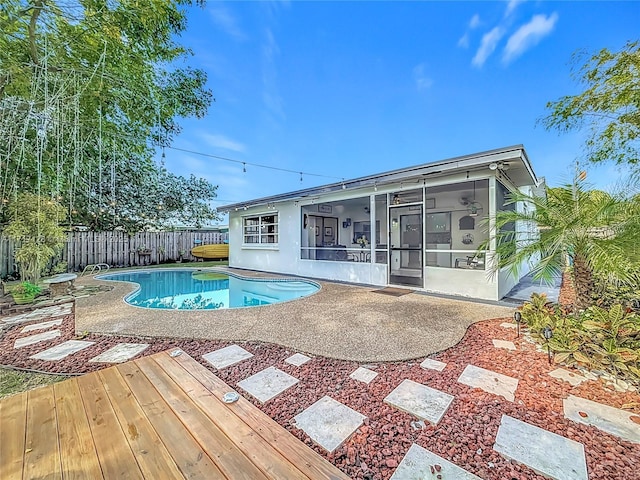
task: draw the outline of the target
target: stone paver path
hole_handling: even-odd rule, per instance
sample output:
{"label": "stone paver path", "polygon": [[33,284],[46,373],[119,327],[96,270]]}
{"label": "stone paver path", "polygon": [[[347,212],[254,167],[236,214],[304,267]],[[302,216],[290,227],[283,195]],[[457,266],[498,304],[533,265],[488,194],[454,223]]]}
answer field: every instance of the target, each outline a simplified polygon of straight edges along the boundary
{"label": "stone paver path", "polygon": [[294,417],[295,426],[303,431],[315,442],[330,453],[340,446],[348,437],[352,435],[363,422],[366,417],[360,413],[337,401],[328,396],[324,396],[308,408]]}
{"label": "stone paver path", "polygon": [[29,312],[0,319],[1,322],[5,324],[10,325],[40,320],[71,314],[73,303],[66,303],[63,304],[40,308],[34,310]]}
{"label": "stone paver path", "polygon": [[379,374],[372,370],[363,367],[359,367],[349,375],[352,379],[368,384]]}
{"label": "stone paver path", "polygon": [[506,458],[526,465],[536,472],[550,478],[557,480],[588,480],[584,446],[580,443],[508,416],[503,414],[494,445],[494,449]]}
{"label": "stone paver path", "polygon": [[516,350],[515,344],[511,341],[507,341],[503,340],[493,339],[492,342],[495,348],[501,348],[514,351]]}
{"label": "stone paver path", "polygon": [[438,371],[443,371],[446,366],[446,363],[435,360],[433,359],[427,358],[419,365],[424,369],[430,369]]}
{"label": "stone paver path", "polygon": [[582,382],[587,381],[587,378],[583,376],[569,371],[561,368],[559,368],[550,372],[549,375],[557,379],[563,380],[568,382],[573,386],[579,386]]}
{"label": "stone paver path", "polygon": [[44,332],[16,339],[14,343],[14,348],[16,349],[35,344],[44,341],[50,340],[61,336],[60,330],[54,330],[50,331]]}
{"label": "stone paver path", "polygon": [[203,358],[217,369],[221,369],[235,364],[254,356],[251,353],[239,346],[234,344],[212,352],[203,355]]}
{"label": "stone paver path", "polygon": [[42,330],[61,325],[64,319],[58,319],[56,320],[52,320],[25,326],[21,331],[21,333],[26,333],[38,330]]}
{"label": "stone paver path", "polygon": [[563,401],[564,416],[576,422],[588,425],[592,425],[606,432],[634,443],[640,443],[640,424],[633,421],[633,416],[640,422],[640,416],[628,411],[623,410],[571,395]]}
{"label": "stone paver path", "polygon": [[57,361],[90,346],[94,344],[94,342],[77,340],[69,340],[60,344],[40,352],[30,357],[30,358],[49,361]]}
{"label": "stone paver path", "polygon": [[405,456],[389,480],[416,480],[435,479],[439,478],[444,479],[467,480],[482,480],[481,478],[467,471],[426,449],[414,443],[410,448]]}
{"label": "stone paver path", "polygon": [[458,382],[474,388],[479,388],[487,392],[502,396],[509,401],[514,401],[515,397],[515,393],[519,380],[514,378],[472,365],[468,365],[458,379]]}
{"label": "stone paver path", "polygon": [[384,402],[421,419],[437,424],[449,407],[454,398],[452,395],[426,386],[411,380],[405,379],[383,400]]}
{"label": "stone paver path", "polygon": [[149,347],[149,344],[125,343],[119,343],[119,344],[89,360],[89,362],[100,363],[121,363],[129,360]]}
{"label": "stone paver path", "polygon": [[287,363],[296,366],[300,366],[306,363],[311,360],[311,357],[309,357],[305,355],[300,353],[297,353],[285,359],[286,364]]}
{"label": "stone paver path", "polygon": [[283,371],[271,366],[237,383],[237,385],[263,403],[273,398],[299,382],[299,380]]}

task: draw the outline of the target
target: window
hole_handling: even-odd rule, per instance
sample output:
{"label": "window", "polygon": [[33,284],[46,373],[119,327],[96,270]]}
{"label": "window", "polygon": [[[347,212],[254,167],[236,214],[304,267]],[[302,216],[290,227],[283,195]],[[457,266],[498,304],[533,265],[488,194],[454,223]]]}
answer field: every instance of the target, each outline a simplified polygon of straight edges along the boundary
{"label": "window", "polygon": [[243,244],[278,244],[278,213],[270,213],[270,214],[246,217],[243,218]]}

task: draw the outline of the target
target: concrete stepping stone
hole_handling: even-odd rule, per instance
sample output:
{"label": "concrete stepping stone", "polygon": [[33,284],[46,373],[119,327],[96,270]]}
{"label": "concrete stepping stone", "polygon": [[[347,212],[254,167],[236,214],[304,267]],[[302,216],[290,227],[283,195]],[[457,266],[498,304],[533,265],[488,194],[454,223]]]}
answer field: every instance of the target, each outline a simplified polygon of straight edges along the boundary
{"label": "concrete stepping stone", "polygon": [[312,440],[330,453],[337,448],[361,426],[366,417],[358,412],[328,396],[325,396],[299,414],[294,417],[294,423],[296,427],[304,431]]}
{"label": "concrete stepping stone", "polygon": [[263,403],[268,401],[292,386],[298,383],[298,379],[277,368],[272,366],[253,375],[237,383],[237,385]]}
{"label": "concrete stepping stone", "polygon": [[514,351],[516,350],[515,344],[511,341],[507,341],[503,340],[493,339],[492,342],[495,348],[501,348]]}
{"label": "concrete stepping stone", "polygon": [[214,351],[201,356],[218,370],[233,365],[254,356],[251,353],[239,346],[234,344]]}
{"label": "concrete stepping stone", "polygon": [[444,392],[434,389],[411,380],[405,379],[384,399],[384,402],[421,419],[428,421],[434,425],[438,423],[450,405],[454,398],[453,396]]}
{"label": "concrete stepping stone", "polygon": [[86,348],[94,344],[95,342],[76,340],[69,340],[60,344],[40,352],[29,358],[50,361],[57,361]]}
{"label": "concrete stepping stone", "polygon": [[476,366],[468,364],[458,379],[458,382],[474,388],[479,388],[487,392],[502,396],[506,399],[513,402],[515,398],[515,393],[518,383],[517,379]]}
{"label": "concrete stepping stone", "polygon": [[61,336],[61,331],[56,329],[51,331],[43,332],[25,337],[22,337],[15,340],[14,345],[14,349],[22,348],[23,347],[44,341],[50,340]]}
{"label": "concrete stepping stone", "polygon": [[410,448],[389,480],[415,480],[436,479],[438,474],[443,479],[468,480],[482,480],[481,478],[463,469],[430,451],[414,443]]}
{"label": "concrete stepping stone", "polygon": [[513,329],[517,329],[517,325],[514,323],[504,322],[500,324],[501,327],[506,328]]}
{"label": "concrete stepping stone", "polygon": [[368,369],[364,367],[359,367],[349,375],[352,379],[368,384],[379,374],[372,370]]}
{"label": "concrete stepping stone", "polygon": [[47,321],[34,324],[25,326],[20,333],[27,333],[33,331],[46,329],[50,328],[54,326],[59,326],[63,323],[63,319],[56,319],[58,320]]}
{"label": "concrete stepping stone", "polygon": [[640,424],[634,422],[633,417],[636,421],[640,421],[640,416],[631,412],[609,406],[575,396],[569,394],[568,398],[563,400],[563,404],[564,416],[569,419],[584,424],[594,426],[599,429],[628,441],[636,443],[640,443]]}
{"label": "concrete stepping stone", "polygon": [[573,386],[579,386],[582,382],[587,381],[587,378],[583,376],[561,368],[558,368],[548,373],[549,375],[557,379],[563,380],[569,382]]}
{"label": "concrete stepping stone", "polygon": [[121,363],[127,361],[140,353],[150,346],[148,344],[126,343],[119,343],[119,344],[89,360],[89,362],[98,363]]}
{"label": "concrete stepping stone", "polygon": [[430,369],[439,371],[443,371],[447,364],[446,363],[435,360],[434,359],[426,358],[420,365],[421,368],[426,369]]}
{"label": "concrete stepping stone", "polygon": [[588,480],[584,446],[580,443],[503,414],[493,449],[506,458],[526,465],[537,473],[556,480]]}
{"label": "concrete stepping stone", "polygon": [[311,357],[309,357],[305,355],[300,353],[297,353],[285,359],[285,362],[298,367],[306,363],[311,360]]}

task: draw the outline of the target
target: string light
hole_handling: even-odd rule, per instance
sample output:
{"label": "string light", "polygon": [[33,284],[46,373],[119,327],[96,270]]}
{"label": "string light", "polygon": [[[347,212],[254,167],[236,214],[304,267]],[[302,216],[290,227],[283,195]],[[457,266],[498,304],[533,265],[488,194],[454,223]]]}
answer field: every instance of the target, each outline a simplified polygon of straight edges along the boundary
{"label": "string light", "polygon": [[246,163],[243,162],[243,173],[246,173]]}
{"label": "string light", "polygon": [[167,148],[182,152],[206,157],[236,163],[243,165],[243,172],[246,165],[250,166],[272,170],[297,174],[301,173],[307,176],[317,177],[344,181],[344,177],[339,177],[321,174],[306,172],[301,172],[294,170],[255,163],[237,160],[228,157],[224,157],[206,153],[171,146],[167,146]]}

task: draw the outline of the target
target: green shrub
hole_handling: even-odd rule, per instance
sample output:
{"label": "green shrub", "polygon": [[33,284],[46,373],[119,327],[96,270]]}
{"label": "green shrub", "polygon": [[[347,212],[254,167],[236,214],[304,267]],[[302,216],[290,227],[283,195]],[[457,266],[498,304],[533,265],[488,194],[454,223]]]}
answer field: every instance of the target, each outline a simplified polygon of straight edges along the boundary
{"label": "green shrub", "polygon": [[630,265],[626,267],[627,275],[631,280],[625,282],[619,280],[615,280],[601,274],[594,274],[594,282],[595,286],[593,294],[593,304],[606,308],[619,303],[628,308],[633,308],[637,310],[640,305],[640,266]]}
{"label": "green shrub", "polygon": [[66,210],[58,204],[46,198],[28,193],[21,193],[7,208],[11,220],[4,229],[2,233],[19,244],[15,252],[15,260],[19,264],[21,278],[28,281],[36,282],[49,261],[54,257],[64,244],[66,237],[64,229],[59,226],[58,219],[65,218]]}
{"label": "green shrub", "polygon": [[41,292],[41,288],[37,285],[26,281],[22,282],[11,289],[11,293],[14,294],[30,296],[36,296]]}
{"label": "green shrub", "polygon": [[555,362],[569,365],[580,364],[595,370],[599,370],[636,383],[640,383],[640,317],[619,303],[607,308],[593,306],[583,311],[573,313],[547,302],[544,295],[533,294],[530,302],[526,302],[521,310],[523,321],[528,325],[531,336],[546,347],[547,343],[541,332],[548,325],[553,329],[553,336],[548,342],[548,346],[554,353]]}

